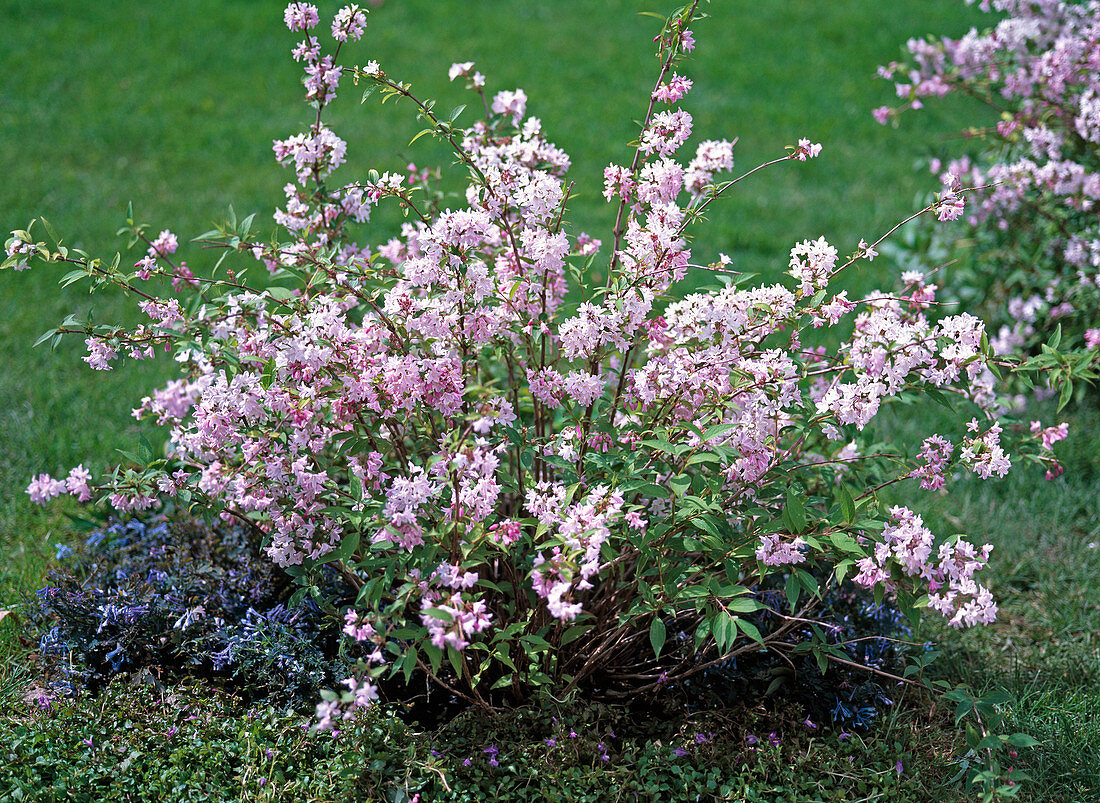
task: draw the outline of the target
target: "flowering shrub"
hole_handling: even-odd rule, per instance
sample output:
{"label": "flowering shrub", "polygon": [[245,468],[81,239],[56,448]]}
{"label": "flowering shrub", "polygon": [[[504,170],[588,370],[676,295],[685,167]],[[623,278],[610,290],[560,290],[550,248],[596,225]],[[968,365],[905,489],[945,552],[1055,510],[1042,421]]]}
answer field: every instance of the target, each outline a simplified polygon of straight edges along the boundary
{"label": "flowering shrub", "polygon": [[[1002,476],[1020,455],[1051,463],[1051,434],[997,419],[983,322],[966,313],[929,320],[936,290],[919,275],[906,276],[899,290],[856,299],[830,289],[837,275],[860,260],[872,260],[886,236],[860,242],[848,258],[821,237],[792,247],[787,280],[753,287],[725,268],[728,258],[701,259],[689,249],[689,231],[711,203],[761,168],[818,157],[822,147],[805,138],[777,158],[731,179],[735,140],[705,140],[680,161],[677,155],[692,135],[692,115],[677,106],[692,86],[677,70],[693,47],[698,1],[672,13],[655,39],[660,68],[630,161],[604,170],[604,194],[618,214],[605,243],[567,224],[569,157],[548,139],[521,89],[491,93],[472,63],[455,63],[449,74],[475,94],[485,118],[460,128],[461,106],[445,116],[374,62],[355,68],[338,61],[344,47],[364,34],[363,10],[350,5],[324,30],[312,4],[291,3],[286,24],[304,37],[294,51],[315,116],[308,131],[274,143],[275,157],[295,173],[270,241],[254,236],[252,216],[197,238],[223,251],[209,275],[199,276],[172,260],[177,238],[167,231],[152,239],[130,216],[128,230],[148,251],[132,268],[66,248],[44,220],[47,242],[26,229],[13,232],[4,267],[26,267],[32,259],[75,266],[62,280],[116,285],[137,296],[149,322],[133,329],[69,320],[45,337],[85,336],[90,367],[105,371],[119,357],[148,358],[159,348],[174,350],[183,375],[144,398],[135,413],[169,427],[163,454],[148,445],[102,482],[79,466],[62,480],[40,475],[27,490],[40,503],[65,492],[124,511],[153,509],[165,498],[203,507],[253,529],[271,559],[325,606],[320,569],[328,565],[357,590],[354,604],[340,608],[345,634],[368,654],[360,673],[317,708],[323,728],[375,699],[377,678],[420,674],[484,708],[522,701],[542,686],[559,696],[583,688],[611,698],[658,690],[762,645],[784,652],[830,588],[848,579],[914,614],[927,606],[959,628],[993,621],[997,604],[976,578],[990,551],[957,537],[940,541],[908,507],[884,509],[876,492],[913,476],[935,489],[958,471]],[[347,144],[323,122],[324,110],[348,83],[413,106],[428,134],[448,143],[467,178],[465,194],[444,205],[424,174],[373,173],[355,182],[335,180]],[[964,433],[929,433],[922,449],[874,444],[866,428],[884,406],[928,396],[958,402],[972,420]],[[376,203],[397,203],[408,218],[399,234],[374,247],[357,242]],[[692,270],[710,276],[715,287],[676,298],[671,288]],[[961,200],[955,194],[925,209],[949,218]],[[840,649],[822,638],[811,649],[822,663]],[[171,281],[179,296],[158,297],[155,278]],[[270,275],[250,283],[246,272],[258,260]],[[772,616],[763,632],[751,615],[766,608]]]}
{"label": "flowering shrub", "polygon": [[[1100,111],[1100,7],[1097,3],[1018,0],[983,0],[981,10],[1004,12],[1007,16],[983,34],[973,30],[960,39],[913,39],[906,43],[912,62],[891,64],[879,70],[882,77],[895,81],[900,106],[875,109],[875,118],[884,123],[908,109],[920,109],[925,99],[959,92],[982,101],[1000,115],[994,126],[973,130],[967,135],[981,150],[953,152],[947,160],[933,159],[931,166],[950,195],[961,185],[984,188],[960,229],[925,231],[909,255],[915,266],[958,259],[947,271],[950,298],[980,311],[993,326],[990,340],[997,354],[1039,354],[1036,364],[1071,380],[1062,385],[1063,402],[1073,394],[1073,379],[1093,379],[1100,354]],[[1048,346],[1078,352],[1067,356],[1042,350]]]}

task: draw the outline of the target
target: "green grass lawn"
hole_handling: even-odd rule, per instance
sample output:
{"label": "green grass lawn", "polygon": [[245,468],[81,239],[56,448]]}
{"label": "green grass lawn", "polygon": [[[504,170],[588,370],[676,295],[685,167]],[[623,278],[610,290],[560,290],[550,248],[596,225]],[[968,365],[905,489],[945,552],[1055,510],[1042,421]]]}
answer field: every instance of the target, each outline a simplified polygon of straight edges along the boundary
{"label": "green grass lawn", "polygon": [[[166,3],[1,0],[6,45],[0,67],[0,167],[5,175],[2,220],[11,229],[43,214],[75,245],[100,254],[113,253],[128,201],[139,219],[189,238],[224,216],[228,203],[267,222],[290,174],[273,164],[271,141],[304,129],[309,119],[289,52],[297,38],[282,26],[280,5],[231,0]],[[822,157],[806,164],[784,164],[746,183],[717,209],[695,248],[700,261],[726,251],[738,269],[774,275],[783,269],[792,243],[824,234],[844,253],[911,212],[934,183],[913,166],[970,118],[950,102],[913,117],[896,133],[875,125],[869,110],[890,98],[891,87],[873,76],[909,36],[933,32],[959,36],[984,17],[957,0],[836,0],[827,4],[763,0],[751,5],[715,2],[695,30],[699,44],[687,72],[697,83],[685,106],[695,115],[697,139],[739,137],[737,164],[742,170],[777,155],[803,135],[824,144]],[[1000,483],[964,483],[948,497],[919,497],[942,532],[968,531],[997,545],[992,575],[1004,612],[998,625],[974,634],[944,634],[944,676],[1007,688],[1020,697],[1008,713],[1015,727],[1046,740],[1031,762],[1040,800],[1083,800],[1100,797],[1089,771],[1100,757],[1100,727],[1089,713],[1098,710],[1100,596],[1091,580],[1100,566],[1100,524],[1097,520],[1096,417],[1081,417],[1066,478],[1050,485],[1027,475]],[[523,86],[548,135],[572,155],[579,196],[570,204],[574,225],[606,240],[614,212],[601,199],[603,166],[627,159],[656,65],[649,46],[657,21],[634,13],[663,6],[624,0],[386,0],[350,59],[360,64],[371,59],[447,109],[467,100],[445,77],[451,61],[475,60],[492,91]],[[0,577],[0,610],[38,586],[56,543],[67,537],[63,515],[32,510],[21,491],[34,473],[109,464],[114,448],[131,448],[137,433],[128,412],[172,367],[164,364],[126,364],[106,375],[93,372],[79,360],[84,344],[66,342],[56,353],[29,347],[35,338],[69,312],[93,307],[100,321],[130,316],[123,300],[56,290],[54,274],[38,269],[3,276],[0,297]],[[418,127],[407,106],[360,104],[349,83],[327,119],[349,145],[348,181],[369,167],[399,171],[408,162],[448,165],[448,154],[425,137],[407,146]],[[383,209],[359,238],[375,245],[388,239],[399,217]],[[25,660],[10,622],[0,623],[0,654],[7,663]],[[864,274],[849,279],[857,289],[891,283],[890,277]],[[182,257],[201,270],[206,255],[189,244]],[[4,686],[12,694],[26,678],[7,669]]]}

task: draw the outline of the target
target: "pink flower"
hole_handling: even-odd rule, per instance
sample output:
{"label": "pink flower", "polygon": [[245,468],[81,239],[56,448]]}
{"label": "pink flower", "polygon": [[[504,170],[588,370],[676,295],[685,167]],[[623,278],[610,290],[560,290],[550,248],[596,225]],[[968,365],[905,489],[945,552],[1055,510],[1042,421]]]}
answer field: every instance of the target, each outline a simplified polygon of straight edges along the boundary
{"label": "pink flower", "polygon": [[521,88],[513,91],[501,91],[494,96],[491,108],[494,114],[510,115],[514,124],[518,124],[524,117],[526,110],[527,96]]}
{"label": "pink flower", "polygon": [[102,340],[94,337],[90,337],[85,340],[89,352],[86,356],[82,358],[86,363],[94,369],[106,371],[111,369],[110,361],[117,357],[117,350]]}
{"label": "pink flower", "polygon": [[[1011,467],[1011,462],[1000,443],[1001,426],[995,421],[985,433],[965,438],[960,453],[960,458],[971,470],[983,479],[987,479],[994,473],[1001,477],[1005,476]],[[967,426],[968,430],[974,433],[978,433],[979,425],[975,418]]]}
{"label": "pink flower", "polygon": [[601,240],[595,238],[590,236],[583,231],[577,235],[575,242],[575,252],[581,256],[591,256],[597,253],[602,244]]}
{"label": "pink flower", "polygon": [[47,474],[43,473],[34,478],[25,490],[33,503],[42,505],[51,499],[58,497],[67,490],[66,482],[52,478]]}
{"label": "pink flower", "polygon": [[679,75],[673,75],[669,82],[658,87],[653,93],[652,97],[655,100],[667,103],[675,103],[682,99],[692,87],[693,82],[689,79]]}
{"label": "pink flower", "polygon": [[136,278],[147,281],[151,278],[152,272],[157,267],[155,257],[146,255],[133,266],[137,269]]}
{"label": "pink flower", "polygon": [[938,221],[944,222],[956,220],[961,217],[965,206],[965,198],[958,193],[962,188],[961,182],[955,174],[949,173],[944,176],[944,188],[936,205]]}
{"label": "pink flower", "polygon": [[766,565],[777,566],[801,563],[805,561],[806,557],[801,548],[806,545],[802,538],[797,537],[788,542],[783,542],[780,535],[763,535],[760,540],[760,544],[755,553],[757,558]]}
{"label": "pink flower", "polygon": [[91,477],[90,473],[81,464],[71,470],[65,481],[65,486],[67,493],[76,497],[81,503],[91,500],[92,494],[89,484]]}
{"label": "pink flower", "polygon": [[457,77],[464,76],[468,76],[475,63],[471,61],[469,62],[459,63],[457,62],[452,64],[448,72],[449,81],[454,81]]}
{"label": "pink flower", "polygon": [[822,237],[815,241],[805,240],[793,247],[790,253],[789,274],[800,282],[800,291],[805,295],[813,295],[816,291],[825,287],[836,265],[838,254],[837,250]]}
{"label": "pink flower", "polygon": [[858,246],[858,251],[860,256],[867,259],[868,262],[873,262],[874,258],[879,255],[873,246],[867,244],[865,240],[861,239]]}
{"label": "pink flower", "polygon": [[148,250],[149,257],[165,256],[176,252],[178,245],[177,236],[167,229],[161,232],[157,238],[151,244]]}
{"label": "pink flower", "polygon": [[937,206],[937,219],[942,222],[953,221],[961,217],[965,206],[965,199],[951,191],[947,191],[942,194]]}
{"label": "pink flower", "polygon": [[938,490],[946,484],[944,473],[954,449],[954,445],[939,435],[934,435],[924,440],[921,451],[917,458],[924,464],[912,471],[910,476],[921,479],[921,488],[927,490]]}
{"label": "pink flower", "polygon": [[656,153],[663,156],[672,154],[688,139],[692,130],[692,117],[685,110],[661,112],[654,115],[648,127],[643,131],[640,139],[639,150],[646,155]]}
{"label": "pink flower", "polygon": [[1032,421],[1030,425],[1030,429],[1033,434],[1040,438],[1043,450],[1051,450],[1054,444],[1063,440],[1068,436],[1069,424],[1064,422],[1055,426],[1044,428],[1040,421]]}
{"label": "pink flower", "polygon": [[341,8],[335,16],[331,28],[333,38],[339,41],[346,41],[350,38],[353,42],[361,39],[366,23],[366,16],[357,5],[353,4]]}
{"label": "pink flower", "polygon": [[[18,239],[12,239],[5,250],[8,257],[31,254],[33,250],[33,245],[22,240]],[[16,262],[13,268],[17,271],[25,270],[29,268],[29,264],[25,257]]]}
{"label": "pink flower", "polygon": [[495,542],[504,547],[510,546],[518,541],[522,534],[522,524],[514,520],[508,520],[496,523],[490,526],[488,530],[489,537]]}
{"label": "pink flower", "polygon": [[800,161],[805,161],[811,158],[815,158],[822,152],[822,145],[819,143],[811,143],[809,139],[801,138],[798,143],[798,147],[793,152],[790,157]]}
{"label": "pink flower", "polygon": [[317,7],[311,4],[300,2],[291,2],[286,8],[284,14],[284,22],[291,31],[312,29],[320,22]]}
{"label": "pink flower", "polygon": [[375,637],[376,633],[372,625],[367,621],[365,616],[362,617],[350,608],[345,612],[343,632],[350,637],[359,642],[371,640]]}

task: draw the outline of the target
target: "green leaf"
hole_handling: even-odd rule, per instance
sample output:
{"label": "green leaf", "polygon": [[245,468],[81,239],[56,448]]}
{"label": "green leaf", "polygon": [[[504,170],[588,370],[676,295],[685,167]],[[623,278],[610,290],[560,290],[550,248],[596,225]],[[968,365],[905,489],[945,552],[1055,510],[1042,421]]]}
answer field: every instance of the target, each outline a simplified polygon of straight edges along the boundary
{"label": "green leaf", "polygon": [[43,225],[51,239],[52,239],[55,245],[60,245],[61,240],[55,228],[50,224],[46,218],[40,217],[39,219]]}
{"label": "green leaf", "polygon": [[804,570],[798,569],[794,572],[798,577],[799,581],[802,586],[810,595],[818,595],[819,587],[817,581],[810,573]]}
{"label": "green leaf", "polygon": [[862,554],[863,550],[852,536],[846,533],[837,532],[830,535],[829,539],[835,547],[845,552],[852,554]]}
{"label": "green leaf", "polygon": [[504,649],[499,645],[492,655],[499,661],[514,671],[517,669],[513,661]]}
{"label": "green leaf", "polygon": [[656,657],[659,657],[666,640],[666,628],[660,617],[656,615],[652,622],[649,631],[649,638]]}
{"label": "green leaf", "polygon": [[138,453],[142,463],[147,464],[151,463],[155,457],[154,451],[152,446],[148,439],[144,434],[140,434],[139,438]]}
{"label": "green leaf", "polygon": [[703,619],[696,628],[694,635],[695,646],[697,651],[712,633],[713,624],[711,619]]}
{"label": "green leaf", "polygon": [[840,507],[846,523],[851,523],[855,521],[856,517],[856,508],[854,498],[847,488],[842,487],[839,496]]}
{"label": "green leaf", "polygon": [[267,294],[272,298],[277,301],[283,302],[293,297],[295,292],[290,289],[282,287],[275,286],[267,288]]}
{"label": "green leaf", "polygon": [[703,440],[708,442],[713,439],[729,432],[741,425],[734,423],[725,423],[711,426],[706,429],[703,434]]}
{"label": "green leaf", "polygon": [[669,490],[662,486],[652,483],[644,483],[632,489],[631,493],[638,493],[649,498],[664,499],[669,498],[670,494]]}
{"label": "green leaf", "polygon": [[456,675],[462,677],[463,658],[461,653],[453,647],[449,646],[446,648],[448,659]]}
{"label": "green leaf", "polygon": [[669,480],[669,486],[677,496],[682,496],[690,489],[691,479],[688,475],[681,474],[674,477]]}
{"label": "green leaf", "polygon": [[1073,392],[1073,381],[1067,378],[1061,389],[1059,398],[1058,411],[1060,412],[1068,403],[1071,400]]}
{"label": "green leaf", "polygon": [[58,334],[56,330],[49,330],[38,338],[34,343],[33,346],[36,347],[41,344]]}
{"label": "green leaf", "polygon": [[676,447],[666,440],[650,439],[640,441],[640,445],[648,447],[655,450],[670,454],[675,454],[676,450]]}
{"label": "green leaf", "polygon": [[793,489],[788,489],[785,511],[790,518],[790,522],[795,533],[799,533],[806,529],[807,524],[805,508],[800,495],[794,492]]}
{"label": "green leaf", "polygon": [[422,130],[413,137],[408,144],[411,146],[415,142],[424,135],[433,133],[434,129],[430,128],[427,128]]}
{"label": "green leaf", "polygon": [[359,547],[360,535],[358,531],[352,531],[342,539],[338,547],[324,556],[324,562],[329,563],[348,559],[355,551]]}
{"label": "green leaf", "polygon": [[593,626],[589,624],[573,626],[565,630],[559,641],[560,646],[568,644],[580,637],[592,629]]}
{"label": "green leaf", "polygon": [[798,598],[801,592],[801,587],[795,574],[789,574],[786,580],[785,587],[785,594],[792,612],[796,609]]}
{"label": "green leaf", "polygon": [[552,645],[542,637],[537,635],[530,634],[522,636],[520,640],[529,655],[533,655],[553,650]]}
{"label": "green leaf", "polygon": [[82,278],[88,275],[86,271],[82,269],[77,269],[68,272],[58,280],[58,284],[63,287],[67,287]]}
{"label": "green leaf", "polygon": [[741,613],[750,613],[765,607],[755,599],[745,597],[741,597],[731,600],[726,603],[726,608],[731,611]]}
{"label": "green leaf", "polygon": [[713,633],[717,647],[720,653],[724,653],[728,646],[732,645],[736,638],[737,627],[736,622],[736,618],[724,612],[720,612],[715,616],[713,627]]}
{"label": "green leaf", "polygon": [[753,623],[740,619],[736,619],[735,621],[738,628],[749,638],[763,646],[764,642],[762,637],[758,629]]}
{"label": "green leaf", "polygon": [[722,539],[722,533],[720,528],[721,522],[715,517],[709,514],[700,514],[692,518],[690,522],[693,526],[719,539]]}
{"label": "green leaf", "polygon": [[928,385],[926,386],[921,386],[925,394],[934,401],[949,410],[955,410],[951,403],[941,391],[933,386]]}

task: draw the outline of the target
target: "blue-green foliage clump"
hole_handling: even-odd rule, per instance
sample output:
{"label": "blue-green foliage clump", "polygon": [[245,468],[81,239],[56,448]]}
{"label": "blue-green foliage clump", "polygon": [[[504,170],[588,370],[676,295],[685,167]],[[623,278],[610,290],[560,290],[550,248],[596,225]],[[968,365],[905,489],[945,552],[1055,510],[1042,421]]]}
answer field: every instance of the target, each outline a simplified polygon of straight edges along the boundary
{"label": "blue-green foliage clump", "polygon": [[[155,672],[222,679],[249,697],[268,697],[310,705],[322,686],[330,686],[342,677],[338,626],[314,599],[292,600],[294,589],[283,573],[261,556],[251,532],[234,526],[211,527],[195,521],[134,521],[116,521],[94,531],[80,550],[65,559],[37,595],[33,620],[41,630],[40,647],[52,689],[63,692],[98,688],[113,675],[147,669]],[[326,603],[330,605],[348,591],[331,577]]]}

